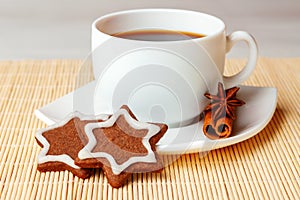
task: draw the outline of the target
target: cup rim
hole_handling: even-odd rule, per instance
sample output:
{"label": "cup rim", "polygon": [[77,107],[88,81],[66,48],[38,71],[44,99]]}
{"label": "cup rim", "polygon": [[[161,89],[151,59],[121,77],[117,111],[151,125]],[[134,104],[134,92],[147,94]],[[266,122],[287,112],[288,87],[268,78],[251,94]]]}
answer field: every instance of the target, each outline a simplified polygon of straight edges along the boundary
{"label": "cup rim", "polygon": [[[144,8],[140,9],[135,9],[125,10],[109,13],[99,17],[93,21],[92,25],[92,29],[108,37],[123,40],[139,42],[160,43],[180,43],[188,41],[202,41],[207,40],[223,33],[226,28],[226,26],[224,22],[219,18],[213,15],[211,15],[206,13],[190,10],[181,9],[165,8]],[[193,38],[186,40],[175,40],[157,41],[141,40],[129,39],[118,37],[102,31],[97,28],[97,24],[101,21],[105,19],[120,15],[132,13],[151,12],[163,12],[178,12],[193,13],[198,15],[202,15],[203,17],[207,17],[216,21],[221,24],[221,28],[219,29],[213,33],[200,38]]]}

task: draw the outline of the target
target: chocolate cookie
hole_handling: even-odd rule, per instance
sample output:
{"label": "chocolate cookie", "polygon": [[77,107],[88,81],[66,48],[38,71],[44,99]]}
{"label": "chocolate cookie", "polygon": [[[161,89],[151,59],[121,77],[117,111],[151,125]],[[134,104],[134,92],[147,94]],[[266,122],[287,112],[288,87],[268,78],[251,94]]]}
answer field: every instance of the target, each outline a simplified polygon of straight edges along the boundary
{"label": "chocolate cookie", "polygon": [[67,170],[71,172],[75,175],[81,178],[85,178],[89,177],[91,173],[91,169],[85,169],[78,166],[73,162],[77,157],[79,152],[87,143],[88,139],[84,131],[84,126],[89,123],[95,123],[100,122],[108,117],[107,115],[99,116],[98,120],[94,119],[91,117],[83,116],[82,114],[75,112],[68,117],[63,121],[59,123],[44,129],[39,130],[36,134],[36,142],[43,148],[38,156],[38,164],[37,169],[42,172],[51,171],[62,171]]}
{"label": "chocolate cookie", "polygon": [[103,122],[95,123],[90,123],[85,126],[85,131],[88,138],[88,143],[78,154],[78,158],[75,159],[75,164],[83,168],[102,168],[111,186],[117,188],[123,185],[123,184],[132,173],[160,171],[163,167],[163,163],[162,161],[156,152],[155,145],[165,133],[167,130],[167,125],[162,124],[138,122],[133,114],[127,106],[122,106],[120,110],[118,111],[107,120]]}

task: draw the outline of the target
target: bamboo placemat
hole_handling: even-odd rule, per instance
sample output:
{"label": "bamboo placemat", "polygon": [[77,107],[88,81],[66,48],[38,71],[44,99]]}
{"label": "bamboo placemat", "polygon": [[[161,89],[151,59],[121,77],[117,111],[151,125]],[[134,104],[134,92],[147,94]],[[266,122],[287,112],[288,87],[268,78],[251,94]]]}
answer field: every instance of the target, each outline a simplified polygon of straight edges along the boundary
{"label": "bamboo placemat", "polygon": [[[300,148],[300,116],[300,59],[271,59],[261,58],[254,73],[245,84],[257,86],[269,86],[278,88],[278,105],[273,118],[266,128],[254,137],[238,144],[212,151],[207,154],[196,153],[181,156],[177,161],[167,167],[159,174],[134,174],[125,186],[119,189],[114,189],[108,185],[107,181],[102,172],[97,170],[91,178],[84,180],[74,177],[70,172],[55,172],[39,173],[36,169],[37,165],[36,159],[40,149],[36,143],[34,137],[36,130],[47,126],[35,117],[34,110],[73,90],[77,85],[77,76],[82,62],[78,60],[48,60],[0,61],[0,195],[1,199],[114,199],[209,199],[300,199],[300,166],[299,162]],[[228,69],[226,73],[234,73],[244,64],[244,60],[231,60],[226,63]]]}

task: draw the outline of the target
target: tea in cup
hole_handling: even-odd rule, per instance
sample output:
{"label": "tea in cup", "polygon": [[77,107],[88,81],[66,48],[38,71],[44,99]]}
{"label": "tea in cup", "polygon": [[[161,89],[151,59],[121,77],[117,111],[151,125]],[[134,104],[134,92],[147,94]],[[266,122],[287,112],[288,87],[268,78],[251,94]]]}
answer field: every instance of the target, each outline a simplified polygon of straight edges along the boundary
{"label": "tea in cup", "polygon": [[[98,18],[92,25],[92,47],[93,71],[97,84],[94,96],[94,113],[112,113],[123,105],[128,105],[140,120],[151,122],[165,122],[171,127],[183,126],[193,122],[197,119],[208,102],[204,96],[205,92],[215,93],[218,82],[222,82],[226,89],[238,85],[249,77],[256,65],[258,52],[256,43],[253,37],[246,32],[238,31],[226,36],[225,24],[219,18],[206,14],[194,11],[171,9],[140,9],[113,13]],[[224,76],[224,66],[226,54],[237,41],[244,41],[248,44],[249,50],[248,62],[240,72],[232,76]]]}

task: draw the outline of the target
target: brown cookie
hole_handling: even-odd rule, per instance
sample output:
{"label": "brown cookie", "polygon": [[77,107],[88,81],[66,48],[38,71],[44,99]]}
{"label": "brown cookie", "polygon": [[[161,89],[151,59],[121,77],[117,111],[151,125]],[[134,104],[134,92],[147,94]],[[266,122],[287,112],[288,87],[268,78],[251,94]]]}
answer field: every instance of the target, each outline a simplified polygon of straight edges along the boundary
{"label": "brown cookie", "polygon": [[99,120],[94,119],[90,117],[84,116],[79,113],[74,113],[63,121],[59,123],[44,129],[39,130],[36,135],[36,142],[43,148],[38,156],[38,165],[37,169],[42,172],[51,171],[62,171],[67,170],[71,172],[75,175],[81,178],[85,178],[89,177],[91,173],[91,169],[87,169],[81,168],[74,163],[74,161],[77,157],[80,150],[86,145],[88,140],[86,135],[84,132],[84,126],[89,123],[94,123],[101,122],[102,120],[107,118],[107,116],[99,116]]}
{"label": "brown cookie", "polygon": [[156,151],[155,145],[165,133],[167,130],[167,125],[163,124],[146,123],[137,121],[135,117],[127,106],[122,106],[121,109],[104,122],[86,124],[85,129],[86,133],[89,140],[88,144],[79,152],[78,157],[74,162],[79,166],[85,168],[102,168],[111,186],[116,188],[121,187],[132,173],[147,172],[153,172],[160,171],[163,167],[163,163]]}

